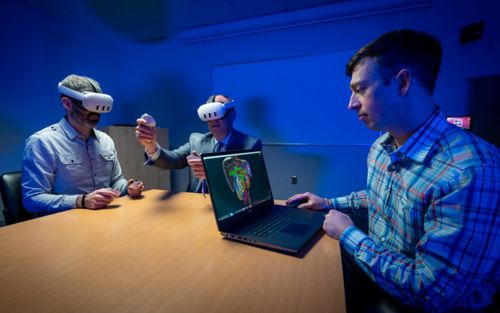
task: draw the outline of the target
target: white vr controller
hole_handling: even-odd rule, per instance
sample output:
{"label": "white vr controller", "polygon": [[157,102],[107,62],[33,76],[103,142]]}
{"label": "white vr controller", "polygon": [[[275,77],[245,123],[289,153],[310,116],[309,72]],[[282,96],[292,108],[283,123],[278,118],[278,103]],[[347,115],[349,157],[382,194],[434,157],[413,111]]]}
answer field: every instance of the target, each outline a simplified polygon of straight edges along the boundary
{"label": "white vr controller", "polygon": [[205,122],[207,121],[219,119],[225,116],[227,110],[234,107],[234,101],[232,99],[229,103],[213,102],[203,104],[199,107],[197,111],[200,119]]}
{"label": "white vr controller", "polygon": [[58,83],[58,91],[63,94],[69,97],[73,98],[82,102],[84,108],[89,111],[97,113],[107,113],[111,111],[113,106],[113,98],[107,94],[90,92],[80,92],[67,87],[62,85],[62,83]]}
{"label": "white vr controller", "polygon": [[156,127],[156,122],[154,118],[150,115],[146,113],[145,113],[140,117],[146,121],[145,125],[149,127]]}

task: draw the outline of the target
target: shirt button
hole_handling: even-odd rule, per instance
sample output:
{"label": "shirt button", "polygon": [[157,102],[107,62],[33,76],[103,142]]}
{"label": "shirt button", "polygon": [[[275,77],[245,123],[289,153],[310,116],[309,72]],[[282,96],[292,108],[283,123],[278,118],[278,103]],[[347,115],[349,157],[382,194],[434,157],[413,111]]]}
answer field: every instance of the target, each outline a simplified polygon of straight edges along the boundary
{"label": "shirt button", "polygon": [[383,236],[380,240],[382,241],[380,242],[385,242],[386,238],[384,237]]}

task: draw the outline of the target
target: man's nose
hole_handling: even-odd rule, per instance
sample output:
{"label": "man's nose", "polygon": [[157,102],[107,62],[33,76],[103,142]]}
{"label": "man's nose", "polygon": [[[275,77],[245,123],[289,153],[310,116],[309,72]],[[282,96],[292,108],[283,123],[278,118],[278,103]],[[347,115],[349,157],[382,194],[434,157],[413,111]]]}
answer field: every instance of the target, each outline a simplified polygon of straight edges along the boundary
{"label": "man's nose", "polygon": [[361,104],[360,103],[358,98],[352,93],[349,101],[348,108],[350,110],[357,110],[359,109]]}

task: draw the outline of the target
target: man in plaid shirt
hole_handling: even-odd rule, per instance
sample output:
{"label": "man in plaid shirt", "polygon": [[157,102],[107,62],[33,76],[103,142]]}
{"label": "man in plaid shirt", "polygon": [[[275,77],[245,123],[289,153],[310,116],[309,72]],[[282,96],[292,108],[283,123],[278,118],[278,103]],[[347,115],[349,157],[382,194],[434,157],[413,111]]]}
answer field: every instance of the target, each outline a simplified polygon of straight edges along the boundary
{"label": "man in plaid shirt", "polygon": [[[342,197],[330,199],[307,193],[292,196],[287,202],[306,201],[298,207],[329,211],[325,218],[323,230],[330,236],[339,240],[342,250],[347,310],[353,312],[371,306],[385,306],[404,311],[447,312],[465,312],[482,311],[491,303],[494,295],[500,288],[500,156],[498,148],[475,136],[447,122],[432,100],[432,96],[440,65],[442,52],[440,42],[429,34],[406,29],[386,33],[354,54],[347,65],[347,75],[351,77],[349,109],[357,112],[358,118],[370,128],[385,133],[372,145],[368,158],[367,189]],[[368,209],[369,228],[368,235],[355,226],[348,214],[359,209]]]}

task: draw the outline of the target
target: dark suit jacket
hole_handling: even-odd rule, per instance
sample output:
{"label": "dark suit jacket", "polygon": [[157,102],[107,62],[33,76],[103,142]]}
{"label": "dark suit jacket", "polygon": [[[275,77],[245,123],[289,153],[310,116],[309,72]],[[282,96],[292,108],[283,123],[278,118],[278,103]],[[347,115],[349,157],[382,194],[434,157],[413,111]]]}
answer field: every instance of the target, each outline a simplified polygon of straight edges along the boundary
{"label": "dark suit jacket", "polygon": [[[213,152],[214,148],[214,142],[212,133],[209,132],[204,134],[198,133],[194,133],[190,135],[189,142],[174,150],[161,149],[160,154],[157,160],[150,164],[163,169],[179,169],[184,168],[188,165],[186,157],[194,150],[199,154]],[[262,143],[260,139],[257,139],[248,135],[233,129],[233,131],[227,146],[225,147],[226,151],[246,150],[255,149],[262,149]],[[189,192],[196,192],[199,184],[199,179],[195,177],[193,172],[190,168],[189,176],[189,184],[187,190]]]}

